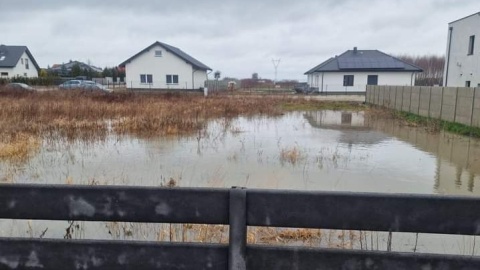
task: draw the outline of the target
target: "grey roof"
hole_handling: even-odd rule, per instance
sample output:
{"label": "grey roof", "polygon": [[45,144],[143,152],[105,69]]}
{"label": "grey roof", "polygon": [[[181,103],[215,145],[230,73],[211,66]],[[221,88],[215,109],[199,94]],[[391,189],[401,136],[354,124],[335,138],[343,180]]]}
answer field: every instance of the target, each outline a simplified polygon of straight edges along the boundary
{"label": "grey roof", "polygon": [[82,69],[87,69],[92,70],[98,72],[102,72],[102,68],[96,67],[92,65],[89,65],[85,63],[78,61],[71,61],[71,60],[67,63],[56,65],[50,68],[50,70],[56,71],[60,71],[63,69],[67,70],[71,70],[73,67],[73,66],[77,65]]}
{"label": "grey roof", "polygon": [[385,71],[408,72],[422,72],[423,70],[416,66],[389,55],[377,50],[355,50],[349,50],[338,56],[331,58],[306,72],[305,75],[317,72],[332,72],[347,71],[351,72],[358,71]]}
{"label": "grey roof", "polygon": [[189,63],[194,67],[200,70],[212,70],[212,69],[191,56],[184,52],[178,48],[158,41],[156,41],[156,42],[146,48],[125,61],[118,66],[122,67],[124,66],[135,58],[154,47],[158,45],[162,47],[166,50],[170,52]]}
{"label": "grey roof", "polygon": [[7,68],[12,68],[16,66],[24,52],[28,55],[31,60],[32,64],[33,64],[39,73],[40,69],[40,68],[37,63],[33,56],[30,52],[26,46],[11,46],[3,45],[4,44],[0,45],[0,59],[4,58],[0,62],[0,67]]}
{"label": "grey roof", "polygon": [[465,19],[469,18],[473,16],[477,16],[476,15],[480,16],[480,12],[478,12],[473,14],[472,14],[456,20],[449,23],[450,24],[457,23],[455,22],[461,21]]}

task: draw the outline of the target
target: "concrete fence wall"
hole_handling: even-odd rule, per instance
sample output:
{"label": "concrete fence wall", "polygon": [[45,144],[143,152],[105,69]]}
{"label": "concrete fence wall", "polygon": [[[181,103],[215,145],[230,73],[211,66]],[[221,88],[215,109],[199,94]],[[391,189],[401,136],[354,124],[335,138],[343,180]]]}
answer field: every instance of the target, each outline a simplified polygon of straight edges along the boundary
{"label": "concrete fence wall", "polygon": [[480,88],[450,87],[426,87],[404,86],[367,86],[366,97],[367,103],[377,105],[396,110],[413,113],[421,116],[435,118],[476,127],[480,127]]}

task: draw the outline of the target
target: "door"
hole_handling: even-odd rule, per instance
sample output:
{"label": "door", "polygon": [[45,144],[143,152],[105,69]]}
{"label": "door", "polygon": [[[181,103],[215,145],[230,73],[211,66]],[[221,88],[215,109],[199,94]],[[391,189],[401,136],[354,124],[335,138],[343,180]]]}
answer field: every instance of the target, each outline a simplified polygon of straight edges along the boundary
{"label": "door", "polygon": [[367,81],[367,85],[378,85],[378,75],[368,75]]}

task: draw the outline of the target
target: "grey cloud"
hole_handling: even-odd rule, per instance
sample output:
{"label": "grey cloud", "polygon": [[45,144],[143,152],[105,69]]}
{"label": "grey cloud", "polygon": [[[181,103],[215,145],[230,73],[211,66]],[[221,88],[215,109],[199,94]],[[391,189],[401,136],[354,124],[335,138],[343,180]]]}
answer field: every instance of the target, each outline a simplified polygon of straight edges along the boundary
{"label": "grey cloud", "polygon": [[90,60],[99,67],[116,65],[157,40],[179,47],[223,74],[236,77],[248,76],[257,71],[262,77],[273,76],[272,58],[282,58],[279,70],[279,78],[305,79],[304,72],[315,65],[354,46],[365,49],[376,49],[395,54],[443,54],[445,49],[447,22],[480,11],[475,0],[424,0],[420,1],[400,0],[334,0],[322,1],[300,0],[247,0],[243,1],[197,0],[173,1],[90,0],[78,1],[46,0],[17,0],[0,2],[2,33],[0,43],[28,45],[42,67],[74,59],[82,61]]}

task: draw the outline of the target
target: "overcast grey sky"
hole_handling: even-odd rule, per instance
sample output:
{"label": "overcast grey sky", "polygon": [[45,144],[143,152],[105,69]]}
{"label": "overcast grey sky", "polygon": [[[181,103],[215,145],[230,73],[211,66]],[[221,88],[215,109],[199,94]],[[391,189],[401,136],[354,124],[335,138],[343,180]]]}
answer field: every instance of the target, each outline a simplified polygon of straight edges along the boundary
{"label": "overcast grey sky", "polygon": [[281,58],[277,78],[306,80],[305,71],[333,56],[341,53],[356,46],[360,49],[376,49],[392,54],[410,54],[414,55],[433,54],[445,54],[448,22],[480,11],[480,0],[308,0],[244,0],[240,1],[200,0],[155,1],[141,0],[79,0],[75,1],[57,0],[0,0],[0,43],[10,45],[27,45],[41,67],[73,60],[88,61],[99,67],[116,66],[157,40],[178,47],[225,76],[241,78],[250,77],[253,72],[257,72],[261,78],[274,78],[273,58]]}

